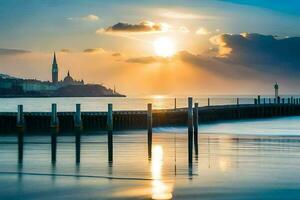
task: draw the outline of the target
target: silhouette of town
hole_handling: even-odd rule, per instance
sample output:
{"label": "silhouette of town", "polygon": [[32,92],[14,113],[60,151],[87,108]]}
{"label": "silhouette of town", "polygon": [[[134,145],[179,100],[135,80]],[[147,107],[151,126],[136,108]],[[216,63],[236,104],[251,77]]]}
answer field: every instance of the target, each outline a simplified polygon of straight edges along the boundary
{"label": "silhouette of town", "polygon": [[54,51],[52,66],[52,81],[44,81],[33,79],[23,79],[15,77],[10,76],[5,74],[0,74],[0,96],[3,97],[7,96],[8,97],[99,97],[106,96],[110,97],[119,96],[125,96],[118,93],[115,89],[107,88],[101,84],[85,84],[83,80],[76,80],[71,76],[69,71],[63,80],[58,80],[59,69],[59,65],[58,65],[55,52]]}

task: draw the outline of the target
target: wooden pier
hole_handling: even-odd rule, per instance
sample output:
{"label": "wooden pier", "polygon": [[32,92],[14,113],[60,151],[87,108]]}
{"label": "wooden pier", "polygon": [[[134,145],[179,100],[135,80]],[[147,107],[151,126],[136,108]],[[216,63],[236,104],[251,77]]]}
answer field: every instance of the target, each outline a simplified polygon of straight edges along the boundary
{"label": "wooden pier", "polygon": [[[22,132],[20,135],[25,131],[31,134],[46,133],[51,133],[54,138],[57,133],[62,133],[88,131],[107,131],[108,116],[108,112],[80,112],[80,105],[76,105],[75,112],[57,112],[55,103],[52,107],[52,112],[23,112],[23,106],[19,105],[19,112],[0,112],[0,133],[3,134]],[[199,124],[228,120],[235,120],[257,118],[266,118],[284,116],[289,116],[300,115],[300,105],[298,99],[289,98],[288,101],[278,101],[275,99],[275,103],[266,103],[265,99],[263,104],[260,99],[255,99],[254,104],[240,104],[237,98],[237,105],[226,105],[197,107],[197,113],[194,112],[193,115],[197,115],[197,120]],[[111,127],[113,131],[119,130],[148,129],[150,136],[152,130],[150,130],[149,123],[153,127],[184,126],[188,126],[188,108],[167,109],[157,110],[147,107],[152,110],[130,111],[112,111]],[[151,119],[147,119],[150,115]]]}
{"label": "wooden pier", "polygon": [[214,106],[210,105],[210,101],[208,98],[208,105],[200,108],[197,102],[193,105],[193,98],[188,97],[188,108],[180,108],[157,110],[152,110],[152,104],[147,104],[147,110],[141,111],[113,111],[113,104],[108,104],[108,112],[81,112],[81,104],[76,104],[75,112],[57,112],[57,104],[52,104],[51,112],[23,112],[23,105],[17,105],[17,112],[0,112],[0,134],[10,134],[17,133],[18,143],[18,162],[23,163],[24,135],[37,133],[44,135],[48,133],[51,137],[51,161],[54,166],[56,162],[57,146],[57,136],[64,133],[72,133],[75,137],[75,152],[76,164],[80,164],[81,135],[83,131],[103,131],[107,132],[108,162],[111,167],[113,163],[113,132],[117,130],[147,129],[148,153],[148,157],[151,161],[152,147],[152,127],[175,126],[183,126],[187,127],[188,155],[189,173],[192,173],[193,149],[197,158],[198,154],[198,125],[201,124],[229,120],[236,120],[256,118],[265,118],[300,115],[300,99],[290,98],[286,101],[279,97],[274,99],[273,104],[270,98],[267,105],[267,101],[259,96],[254,100],[254,104],[240,104],[238,97],[236,100],[236,105],[226,105]]}

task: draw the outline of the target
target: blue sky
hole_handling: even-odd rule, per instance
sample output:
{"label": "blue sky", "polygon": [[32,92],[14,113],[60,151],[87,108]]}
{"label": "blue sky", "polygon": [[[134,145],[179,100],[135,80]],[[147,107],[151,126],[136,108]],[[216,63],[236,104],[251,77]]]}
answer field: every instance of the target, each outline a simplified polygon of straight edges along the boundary
{"label": "blue sky", "polygon": [[[47,51],[56,48],[85,48],[84,44],[88,45],[97,42],[104,42],[111,39],[106,37],[97,37],[94,31],[98,28],[110,26],[118,22],[136,23],[143,20],[172,22],[172,19],[167,19],[160,16],[156,11],[160,9],[173,11],[182,10],[186,13],[199,13],[204,15],[215,16],[215,19],[199,20],[178,20],[184,25],[191,27],[204,26],[214,28],[219,27],[222,31],[231,33],[248,32],[255,32],[280,35],[298,35],[300,28],[297,24],[300,16],[300,2],[295,0],[282,1],[276,0],[261,1],[257,0],[248,1],[244,0],[204,1],[189,0],[165,1],[161,0],[147,1],[137,1],[133,0],[124,2],[120,0],[107,1],[85,0],[54,0],[50,1],[46,0],[32,0],[28,1],[22,0],[0,0],[0,22],[1,30],[0,45],[7,48],[24,48]],[[93,23],[89,23],[78,20],[67,20],[67,18],[79,18],[91,14],[98,15],[100,20]]]}

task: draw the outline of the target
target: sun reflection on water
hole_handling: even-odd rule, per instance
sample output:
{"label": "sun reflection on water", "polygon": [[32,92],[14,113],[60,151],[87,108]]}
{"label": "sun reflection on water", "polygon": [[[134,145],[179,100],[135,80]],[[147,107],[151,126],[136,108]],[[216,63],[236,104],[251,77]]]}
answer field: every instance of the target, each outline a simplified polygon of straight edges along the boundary
{"label": "sun reflection on water", "polygon": [[163,157],[163,150],[162,146],[158,145],[155,145],[152,152],[152,160],[151,167],[152,179],[154,179],[152,182],[152,199],[172,199],[172,192],[173,188],[172,185],[166,183],[162,181],[162,177]]}

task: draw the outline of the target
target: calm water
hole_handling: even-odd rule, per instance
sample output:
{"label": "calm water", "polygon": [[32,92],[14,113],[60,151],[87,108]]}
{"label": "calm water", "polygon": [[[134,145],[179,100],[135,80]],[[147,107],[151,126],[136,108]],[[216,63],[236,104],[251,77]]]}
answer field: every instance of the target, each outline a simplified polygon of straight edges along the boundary
{"label": "calm water", "polygon": [[59,136],[57,163],[55,167],[50,164],[50,137],[44,136],[31,136],[25,138],[25,148],[23,165],[17,164],[17,151],[16,138],[12,136],[0,137],[0,199],[172,199],[296,199],[300,199],[300,117],[289,117],[264,120],[230,122],[206,125],[202,125],[200,129],[199,147],[200,149],[198,157],[194,156],[193,166],[190,170],[187,163],[187,138],[186,129],[178,128],[158,128],[154,130],[152,160],[148,161],[146,138],[146,131],[119,132],[114,134],[114,161],[111,167],[107,162],[107,156],[106,135],[99,134],[82,137],[81,165],[75,166],[74,137],[70,136]]}
{"label": "calm water", "polygon": [[[159,109],[174,108],[174,98],[169,97],[157,96],[146,98],[109,98],[103,97],[99,98],[95,97],[77,98],[0,98],[0,112],[16,112],[18,104],[24,104],[24,111],[51,111],[51,103],[57,103],[58,111],[75,111],[75,104],[80,103],[83,111],[107,111],[107,103],[113,103],[114,110],[147,110],[147,103],[152,103],[154,109]],[[230,96],[226,97],[220,96],[210,98],[210,105],[223,105],[236,104],[236,97]],[[199,97],[195,96],[194,101],[199,103],[200,106],[205,106],[209,103],[207,97]],[[187,107],[187,97],[177,97],[177,107]],[[253,103],[253,97],[245,96],[240,99],[240,104],[246,104]]]}

